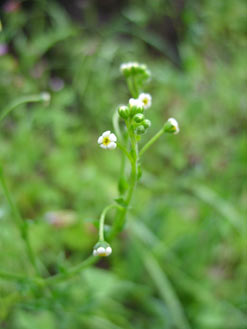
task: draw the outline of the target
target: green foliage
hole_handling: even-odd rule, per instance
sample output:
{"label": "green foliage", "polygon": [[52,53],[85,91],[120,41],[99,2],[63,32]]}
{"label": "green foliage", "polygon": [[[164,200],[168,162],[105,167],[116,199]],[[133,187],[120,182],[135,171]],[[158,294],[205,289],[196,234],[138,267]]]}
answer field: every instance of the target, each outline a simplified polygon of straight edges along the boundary
{"label": "green foliage", "polygon": [[[29,9],[5,13],[1,18],[0,44],[9,44],[9,53],[0,56],[0,118],[4,117],[0,127],[0,174],[4,172],[7,186],[20,213],[25,220],[24,231],[28,228],[30,243],[44,266],[38,264],[48,283],[38,280],[29,261],[15,223],[16,212],[10,209],[2,190],[0,190],[0,327],[8,329],[79,329],[174,329],[245,329],[247,321],[246,276],[247,269],[246,248],[246,206],[247,202],[246,177],[246,14],[246,1],[188,1],[180,13],[183,25],[176,26],[178,8],[170,1],[135,1],[121,9],[121,13],[102,22],[96,2],[90,2],[85,10],[87,14],[81,26],[77,23],[54,1],[35,1]],[[124,104],[130,96],[118,69],[121,62],[135,60],[147,63],[153,75],[149,84],[153,105],[147,112],[152,125],[142,139],[144,145],[169,116],[175,117],[180,125],[180,134],[176,137],[168,135],[162,137],[143,155],[140,185],[132,205],[129,222],[122,234],[112,242],[112,255],[93,266],[93,261],[82,263],[90,255],[97,240],[98,219],[101,209],[117,196],[117,176],[122,165],[117,151],[107,153],[98,148],[97,138],[111,122],[111,117],[118,104]],[[180,58],[163,35],[155,32],[155,23],[161,26],[165,16],[174,21],[178,33]],[[36,99],[45,91],[51,93],[51,101],[48,105]],[[127,183],[123,177],[118,181],[121,191],[126,191]],[[116,212],[112,211],[107,222],[113,223]],[[124,207],[124,199],[115,202]],[[54,274],[60,275],[55,282]]]}

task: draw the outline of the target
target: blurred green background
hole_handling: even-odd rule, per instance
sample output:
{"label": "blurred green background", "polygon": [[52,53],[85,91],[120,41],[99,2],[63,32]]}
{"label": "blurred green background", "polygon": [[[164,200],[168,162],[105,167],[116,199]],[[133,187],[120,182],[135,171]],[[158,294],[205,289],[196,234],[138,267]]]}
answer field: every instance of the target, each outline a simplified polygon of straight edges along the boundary
{"label": "blurred green background", "polygon": [[[246,177],[247,42],[247,3],[243,0],[177,0],[115,1],[111,0],[45,1],[1,1],[1,18],[3,29],[0,33],[0,113],[12,102],[22,96],[48,91],[51,95],[50,105],[39,103],[20,106],[0,123],[0,159],[13,197],[29,227],[33,247],[52,275],[80,262],[88,256],[97,240],[97,221],[102,208],[117,196],[117,185],[120,163],[120,151],[104,152],[97,145],[97,138],[104,131],[112,128],[111,118],[118,104],[126,103],[129,97],[125,82],[119,71],[120,63],[127,61],[137,61],[148,64],[153,78],[144,91],[152,93],[153,105],[148,114],[153,126],[144,137],[143,142],[152,136],[170,116],[180,121],[180,135],[162,137],[143,158],[143,175],[134,198],[125,231],[114,240],[112,256],[83,271],[75,278],[53,286],[51,290],[39,289],[28,282],[8,281],[0,277],[0,328],[15,329],[247,329],[246,252],[246,206],[247,202]],[[22,242],[1,189],[0,194],[0,270],[27,275],[32,273]],[[108,220],[114,220],[114,212]]]}

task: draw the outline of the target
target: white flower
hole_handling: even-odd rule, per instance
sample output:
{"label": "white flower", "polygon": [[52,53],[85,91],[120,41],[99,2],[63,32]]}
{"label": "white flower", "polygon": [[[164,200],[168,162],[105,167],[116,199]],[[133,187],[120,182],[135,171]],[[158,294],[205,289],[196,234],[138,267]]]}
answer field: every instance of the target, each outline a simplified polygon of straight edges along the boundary
{"label": "white flower", "polygon": [[177,120],[173,118],[169,118],[168,121],[168,122],[171,126],[170,129],[172,133],[173,131],[173,134],[178,134],[180,130],[179,127]]}
{"label": "white flower", "polygon": [[114,133],[110,133],[112,132],[108,130],[109,131],[105,131],[98,139],[98,143],[100,146],[102,148],[111,150],[116,148],[117,144],[116,145],[117,138]]}
{"label": "white flower", "polygon": [[130,108],[134,108],[134,107],[138,109],[143,109],[144,107],[142,102],[138,99],[130,98],[129,100],[129,104]]}
{"label": "white flower", "polygon": [[137,62],[127,62],[129,63],[125,63],[121,64],[120,69],[120,71],[124,74],[126,78],[130,77],[132,75],[141,75],[143,80],[145,80],[150,77],[151,73],[150,72],[145,64],[141,64]]}
{"label": "white flower", "polygon": [[146,93],[141,93],[138,98],[138,100],[142,102],[144,109],[149,109],[147,108],[151,107],[152,103],[152,98],[150,94]]}
{"label": "white flower", "polygon": [[101,256],[105,257],[110,255],[112,253],[112,249],[109,245],[105,247],[102,246],[98,246],[100,247],[94,249],[93,251],[93,255],[96,256]]}
{"label": "white flower", "polygon": [[51,98],[51,95],[47,92],[43,92],[42,94],[41,92],[41,97],[43,101],[49,103]]}
{"label": "white flower", "polygon": [[131,68],[130,63],[123,63],[122,65],[121,63],[120,70],[123,72],[130,69]]}
{"label": "white flower", "polygon": [[133,69],[131,68],[135,68],[139,67],[139,64],[136,62],[127,62],[129,63],[125,63],[121,64],[120,69],[123,73],[124,71],[128,70],[126,71]]}

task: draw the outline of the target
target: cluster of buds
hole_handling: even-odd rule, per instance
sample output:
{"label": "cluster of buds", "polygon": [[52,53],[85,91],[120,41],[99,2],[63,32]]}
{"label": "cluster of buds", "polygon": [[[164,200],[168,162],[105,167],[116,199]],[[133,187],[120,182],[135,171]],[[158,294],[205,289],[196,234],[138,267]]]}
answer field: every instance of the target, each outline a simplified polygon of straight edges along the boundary
{"label": "cluster of buds", "polygon": [[94,246],[93,251],[93,256],[97,256],[106,257],[112,254],[112,249],[110,245],[105,241],[100,241]]}
{"label": "cluster of buds", "polygon": [[144,111],[150,107],[152,103],[152,98],[150,94],[145,93],[141,93],[137,99],[131,98],[130,97],[128,106],[124,105],[119,106],[118,111],[120,117],[125,120],[130,120],[131,125],[132,125],[135,130],[136,134],[141,135],[145,133],[147,129],[151,126],[151,121],[145,118],[145,116]]}
{"label": "cluster of buds", "polygon": [[125,63],[121,64],[120,69],[120,70],[126,78],[128,78],[132,76],[137,76],[141,77],[142,80],[146,80],[152,75],[145,64],[140,64],[136,62],[127,62],[129,63]]}

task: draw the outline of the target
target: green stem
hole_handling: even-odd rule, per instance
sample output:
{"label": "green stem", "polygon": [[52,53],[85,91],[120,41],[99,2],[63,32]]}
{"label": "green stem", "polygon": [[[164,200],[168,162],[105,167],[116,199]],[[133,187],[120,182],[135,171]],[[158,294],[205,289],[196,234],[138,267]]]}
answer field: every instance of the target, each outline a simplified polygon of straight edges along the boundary
{"label": "green stem", "polygon": [[112,122],[113,124],[114,130],[118,138],[118,139],[122,140],[123,138],[119,125],[119,118],[118,111],[115,111],[115,112],[113,116]]}
{"label": "green stem", "polygon": [[131,144],[133,157],[133,161],[131,163],[131,170],[130,185],[125,201],[125,208],[121,209],[116,219],[113,224],[111,231],[108,238],[111,240],[122,230],[126,220],[126,217],[129,206],[133,196],[133,193],[135,189],[137,181],[137,168],[139,159],[138,152],[138,145],[133,131],[131,127],[131,126],[126,123],[129,133]]}
{"label": "green stem", "polygon": [[132,76],[128,78],[127,81],[128,88],[132,97],[135,98],[137,98],[139,94],[137,85],[135,80]]}
{"label": "green stem", "polygon": [[27,279],[27,278],[28,277],[24,276],[18,274],[14,274],[6,272],[0,271],[0,278],[8,281],[19,281]]}
{"label": "green stem", "polygon": [[50,96],[49,94],[44,92],[38,95],[34,95],[24,96],[19,98],[15,100],[4,109],[0,115],[0,121],[1,121],[13,110],[20,105],[27,103],[36,102],[44,102],[49,101]]}
{"label": "green stem", "polygon": [[106,206],[102,212],[100,217],[99,224],[99,241],[104,241],[104,227],[105,217],[108,211],[112,209],[113,208],[118,208],[119,206],[115,204],[111,204],[107,206]]}
{"label": "green stem", "polygon": [[9,273],[4,271],[0,271],[0,279],[8,281],[17,283],[18,282],[29,282],[35,284],[39,286],[44,286],[45,284],[45,279],[38,277],[29,277],[26,275],[17,274]]}
{"label": "green stem", "polygon": [[162,127],[148,142],[144,145],[140,151],[139,155],[142,156],[147,149],[154,143],[158,140],[157,139],[161,137],[164,133],[164,129]]}
{"label": "green stem", "polygon": [[73,277],[78,274],[84,269],[89,266],[94,264],[100,258],[96,256],[89,256],[88,258],[79,264],[69,269],[67,272],[58,274],[54,276],[50,277],[46,279],[47,284],[59,283],[60,282],[64,281]]}
{"label": "green stem", "polygon": [[15,220],[18,228],[19,228],[21,236],[24,242],[29,260],[35,269],[38,274],[40,274],[39,273],[35,256],[31,247],[30,241],[29,239],[28,228],[27,224],[23,220],[17,208],[12,199],[6,183],[2,167],[0,167],[0,182],[5,196]]}
{"label": "green stem", "polygon": [[131,156],[125,147],[125,145],[124,147],[121,143],[117,142],[117,145],[120,150],[126,155],[130,162],[131,163],[133,163],[133,160]]}

